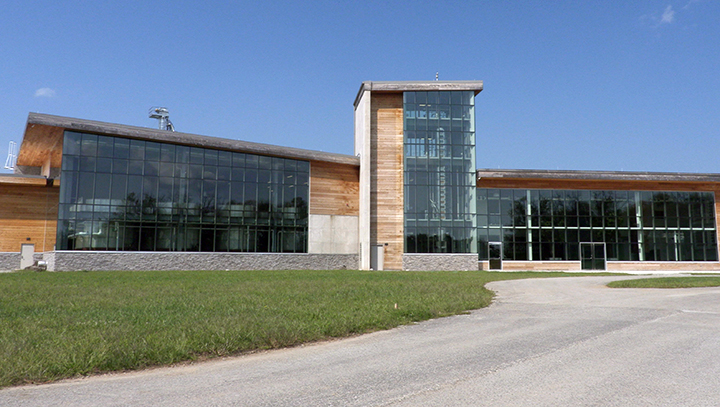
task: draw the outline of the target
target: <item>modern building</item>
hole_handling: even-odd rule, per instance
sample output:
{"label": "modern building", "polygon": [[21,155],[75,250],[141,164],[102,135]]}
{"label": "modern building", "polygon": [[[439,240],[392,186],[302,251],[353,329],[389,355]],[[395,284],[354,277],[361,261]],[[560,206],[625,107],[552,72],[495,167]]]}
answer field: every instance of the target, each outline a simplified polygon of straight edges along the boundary
{"label": "modern building", "polygon": [[718,256],[717,193],[720,189],[720,174],[685,174],[578,171],[476,170],[475,98],[482,90],[482,81],[435,81],[427,82],[363,82],[355,100],[355,152],[351,156],[41,114],[30,114],[13,175],[0,175],[0,269],[14,269],[38,259],[47,263],[48,270],[247,269],[337,269],[436,270],[577,270],[586,269],[632,271],[688,270],[720,270]]}

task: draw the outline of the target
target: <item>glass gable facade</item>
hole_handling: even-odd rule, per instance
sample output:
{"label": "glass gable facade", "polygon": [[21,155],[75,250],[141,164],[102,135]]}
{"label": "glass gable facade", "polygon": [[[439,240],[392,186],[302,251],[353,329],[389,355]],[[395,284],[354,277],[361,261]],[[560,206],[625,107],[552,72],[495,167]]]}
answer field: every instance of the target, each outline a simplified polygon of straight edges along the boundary
{"label": "glass gable facade", "polygon": [[66,131],[64,137],[57,238],[57,250],[174,251],[233,252],[307,252],[309,180],[309,162],[155,142]]}
{"label": "glass gable facade", "polygon": [[473,253],[477,252],[476,229],[475,134],[474,91],[404,92],[404,228],[406,253]]}
{"label": "glass gable facade", "polygon": [[507,260],[580,260],[580,243],[599,242],[605,244],[607,260],[628,261],[718,261],[714,194],[710,192],[604,191],[501,189],[479,189],[477,202],[479,253],[480,260],[488,260],[488,242],[502,242],[503,258]]}

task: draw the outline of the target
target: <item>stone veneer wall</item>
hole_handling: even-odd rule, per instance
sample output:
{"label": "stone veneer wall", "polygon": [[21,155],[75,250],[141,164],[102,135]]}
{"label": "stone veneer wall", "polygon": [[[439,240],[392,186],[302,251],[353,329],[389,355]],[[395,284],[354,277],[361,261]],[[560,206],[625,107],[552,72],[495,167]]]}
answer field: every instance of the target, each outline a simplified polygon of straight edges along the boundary
{"label": "stone veneer wall", "polygon": [[477,254],[403,254],[403,270],[412,271],[461,271],[478,270],[478,258]]}
{"label": "stone veneer wall", "polygon": [[357,254],[326,254],[226,253],[153,252],[104,252],[82,251],[56,251],[45,253],[44,259],[50,271],[68,271],[91,270],[107,271],[120,270],[268,270],[337,269],[357,269],[359,259]]}
{"label": "stone veneer wall", "polygon": [[20,265],[21,255],[19,252],[15,253],[16,252],[2,252],[0,255],[0,271],[11,271],[19,269]]}

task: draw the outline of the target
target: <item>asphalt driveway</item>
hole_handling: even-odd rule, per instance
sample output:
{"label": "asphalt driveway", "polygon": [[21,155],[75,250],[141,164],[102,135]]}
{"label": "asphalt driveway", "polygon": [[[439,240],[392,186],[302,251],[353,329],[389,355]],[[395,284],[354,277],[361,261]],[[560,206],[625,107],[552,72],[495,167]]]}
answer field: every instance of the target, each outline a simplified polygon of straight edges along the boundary
{"label": "asphalt driveway", "polygon": [[475,405],[508,406],[715,406],[720,404],[720,288],[700,288],[673,290],[643,289],[609,289],[603,285],[619,277],[580,277],[494,282],[488,286],[499,294],[491,307],[460,316],[445,318],[353,338],[190,365],[131,373],[106,375],[45,385],[10,388],[0,391],[0,405],[25,406],[226,406],[464,406]]}

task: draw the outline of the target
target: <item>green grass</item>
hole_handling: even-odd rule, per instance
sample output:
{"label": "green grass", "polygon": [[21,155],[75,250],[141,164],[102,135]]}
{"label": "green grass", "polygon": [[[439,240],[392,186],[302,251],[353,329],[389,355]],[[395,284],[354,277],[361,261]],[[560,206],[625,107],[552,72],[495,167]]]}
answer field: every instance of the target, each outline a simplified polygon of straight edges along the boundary
{"label": "green grass", "polygon": [[715,276],[699,277],[694,276],[690,277],[666,277],[639,279],[616,281],[609,283],[607,287],[616,288],[682,288],[705,287],[713,287],[720,286],[720,276]]}
{"label": "green grass", "polygon": [[486,282],[497,280],[568,275],[561,273],[409,272],[313,271],[279,271],[131,272],[117,271],[48,273],[26,272],[0,274],[0,386],[42,382],[92,373],[140,368],[296,345],[300,343],[347,336],[390,328],[418,321],[455,314],[487,306],[494,294],[483,287]]}

